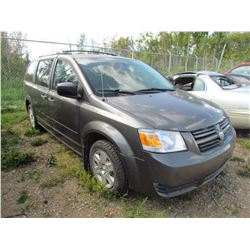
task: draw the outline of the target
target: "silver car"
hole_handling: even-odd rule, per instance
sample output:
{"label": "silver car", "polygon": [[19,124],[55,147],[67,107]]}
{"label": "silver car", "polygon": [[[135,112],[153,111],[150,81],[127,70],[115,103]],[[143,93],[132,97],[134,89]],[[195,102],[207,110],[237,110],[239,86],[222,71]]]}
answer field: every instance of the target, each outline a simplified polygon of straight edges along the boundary
{"label": "silver car", "polygon": [[215,103],[225,110],[231,119],[232,123],[235,128],[242,129],[250,129],[250,86],[238,84],[230,78],[225,75],[216,72],[204,71],[198,72],[190,72],[180,73],[173,76],[172,81],[177,87],[183,90],[188,91],[193,94],[202,98],[206,99]]}

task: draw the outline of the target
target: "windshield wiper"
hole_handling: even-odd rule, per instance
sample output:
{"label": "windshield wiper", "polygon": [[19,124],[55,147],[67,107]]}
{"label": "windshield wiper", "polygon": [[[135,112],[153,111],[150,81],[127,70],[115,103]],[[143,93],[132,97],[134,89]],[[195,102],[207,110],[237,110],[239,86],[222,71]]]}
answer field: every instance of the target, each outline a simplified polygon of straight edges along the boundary
{"label": "windshield wiper", "polygon": [[121,94],[136,95],[136,93],[134,92],[124,90],[116,89],[97,89],[97,92],[102,93],[102,92],[105,93],[114,93],[118,95]]}
{"label": "windshield wiper", "polygon": [[145,89],[138,90],[135,92],[146,92],[144,93],[153,92],[151,93],[156,92],[162,92],[169,91],[173,91],[176,89],[170,89],[172,88],[167,89],[161,88],[149,88]]}

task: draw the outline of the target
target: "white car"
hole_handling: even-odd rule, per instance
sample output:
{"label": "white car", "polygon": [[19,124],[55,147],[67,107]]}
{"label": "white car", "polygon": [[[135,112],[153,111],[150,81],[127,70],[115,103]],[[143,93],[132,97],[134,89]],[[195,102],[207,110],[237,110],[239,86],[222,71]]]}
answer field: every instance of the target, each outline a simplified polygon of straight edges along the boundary
{"label": "white car", "polygon": [[238,84],[231,79],[225,75],[219,73],[207,71],[202,71],[198,72],[191,72],[179,73],[175,75],[171,79],[174,85],[183,90],[189,91],[191,93],[202,98],[206,99],[215,103],[225,110],[231,119],[233,126],[238,129],[250,129],[250,86],[245,86]]}

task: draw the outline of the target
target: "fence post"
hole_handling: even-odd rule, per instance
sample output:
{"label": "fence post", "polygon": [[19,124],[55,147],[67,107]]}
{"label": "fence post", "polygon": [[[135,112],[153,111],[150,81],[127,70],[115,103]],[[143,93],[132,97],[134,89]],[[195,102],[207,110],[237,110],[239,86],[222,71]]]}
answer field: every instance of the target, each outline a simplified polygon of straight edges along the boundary
{"label": "fence post", "polygon": [[189,58],[188,54],[187,54],[185,62],[185,71],[187,71],[188,60]]}
{"label": "fence post", "polygon": [[194,55],[196,59],[195,68],[196,71],[198,71],[198,57],[195,55]]}
{"label": "fence post", "polygon": [[168,69],[169,77],[171,74],[171,63],[172,55],[170,51],[168,50],[167,49],[169,56],[169,65]]}

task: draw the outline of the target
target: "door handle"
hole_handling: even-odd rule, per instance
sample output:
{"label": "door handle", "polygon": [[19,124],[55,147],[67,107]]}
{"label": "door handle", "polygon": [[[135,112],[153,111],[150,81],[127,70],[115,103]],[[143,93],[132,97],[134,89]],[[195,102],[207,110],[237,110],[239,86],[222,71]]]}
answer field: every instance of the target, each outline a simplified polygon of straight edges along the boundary
{"label": "door handle", "polygon": [[51,102],[55,102],[55,99],[53,97],[49,97],[48,100]]}
{"label": "door handle", "polygon": [[43,94],[41,94],[42,99],[45,99],[43,100],[47,99],[47,95]]}

